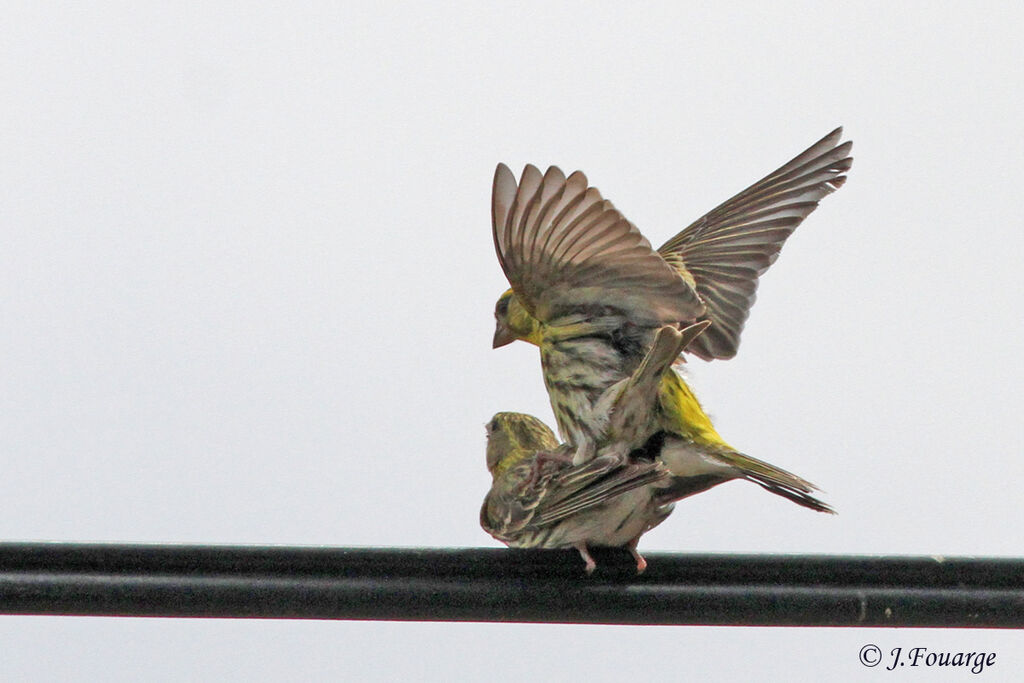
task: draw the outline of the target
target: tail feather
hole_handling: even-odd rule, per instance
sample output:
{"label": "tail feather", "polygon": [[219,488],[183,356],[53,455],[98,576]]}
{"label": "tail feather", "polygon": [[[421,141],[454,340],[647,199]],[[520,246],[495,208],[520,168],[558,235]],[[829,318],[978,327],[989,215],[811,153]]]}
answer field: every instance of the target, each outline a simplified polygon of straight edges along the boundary
{"label": "tail feather", "polygon": [[659,388],[663,375],[681,355],[684,349],[711,325],[711,321],[699,321],[680,330],[670,325],[664,326],[658,330],[652,346],[630,378],[625,382],[617,402],[633,397],[628,392],[653,391]]}
{"label": "tail feather", "polygon": [[617,401],[620,402],[630,397],[630,391],[654,391],[659,385],[662,374],[680,354],[688,339],[692,338],[689,334],[684,338],[683,334],[673,326],[663,326],[657,333],[653,344],[632,375],[625,383]]}
{"label": "tail feather", "polygon": [[651,400],[646,396],[659,390],[665,373],[681,355],[683,349],[711,325],[710,321],[702,321],[679,330],[672,325],[666,325],[659,329],[652,345],[630,377],[609,388],[598,402],[597,412],[605,412],[612,413],[626,405],[634,405],[642,408],[643,412],[649,412]]}
{"label": "tail feather", "polygon": [[832,514],[836,514],[836,510],[826,503],[811,495],[803,491],[764,481],[754,476],[747,476],[745,478],[759,485],[766,490],[812,510]]}
{"label": "tail feather", "polygon": [[735,452],[731,453],[719,454],[719,457],[741,472],[742,477],[759,485],[766,490],[813,510],[835,514],[835,510],[826,503],[813,496],[811,492],[820,490],[814,484],[794,474],[745,454]]}
{"label": "tail feather", "polygon": [[687,345],[711,324],[705,321],[687,327],[680,331],[672,325],[666,325],[659,329],[651,347],[631,375],[608,388],[597,401],[593,412],[606,417],[605,436],[621,445],[628,450],[640,446],[657,426],[658,414],[654,409],[665,373]]}

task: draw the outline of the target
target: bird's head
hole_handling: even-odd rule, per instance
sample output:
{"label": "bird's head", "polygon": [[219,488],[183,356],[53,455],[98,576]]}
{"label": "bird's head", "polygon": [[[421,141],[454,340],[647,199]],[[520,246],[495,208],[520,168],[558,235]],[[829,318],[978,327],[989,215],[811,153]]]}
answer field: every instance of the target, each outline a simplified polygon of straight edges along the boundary
{"label": "bird's head", "polygon": [[500,296],[495,307],[495,319],[496,323],[493,341],[493,348],[504,346],[518,339],[539,345],[540,341],[540,323],[528,312],[511,288]]}
{"label": "bird's head", "polygon": [[496,477],[509,466],[540,451],[552,451],[558,448],[558,442],[552,430],[539,419],[527,414],[511,412],[499,412],[486,424],[487,436],[487,467]]}

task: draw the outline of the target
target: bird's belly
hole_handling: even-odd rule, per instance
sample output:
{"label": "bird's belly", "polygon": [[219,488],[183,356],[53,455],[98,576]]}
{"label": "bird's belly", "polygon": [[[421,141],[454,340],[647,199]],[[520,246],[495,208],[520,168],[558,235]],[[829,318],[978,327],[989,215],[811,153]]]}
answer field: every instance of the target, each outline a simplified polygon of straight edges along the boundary
{"label": "bird's belly", "polygon": [[563,439],[575,446],[585,442],[595,442],[604,430],[607,416],[595,413],[594,406],[606,389],[629,375],[636,363],[622,354],[608,341],[596,338],[583,338],[562,341],[541,346],[541,353],[545,384],[560,433]]}

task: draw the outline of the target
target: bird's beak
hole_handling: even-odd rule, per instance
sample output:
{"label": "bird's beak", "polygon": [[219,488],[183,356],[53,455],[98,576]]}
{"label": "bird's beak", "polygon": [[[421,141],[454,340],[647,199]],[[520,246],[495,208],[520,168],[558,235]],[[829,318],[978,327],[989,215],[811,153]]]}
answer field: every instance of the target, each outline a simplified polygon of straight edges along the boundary
{"label": "bird's beak", "polygon": [[496,349],[509,344],[516,340],[516,338],[512,332],[506,326],[499,323],[496,327],[493,339],[492,348]]}

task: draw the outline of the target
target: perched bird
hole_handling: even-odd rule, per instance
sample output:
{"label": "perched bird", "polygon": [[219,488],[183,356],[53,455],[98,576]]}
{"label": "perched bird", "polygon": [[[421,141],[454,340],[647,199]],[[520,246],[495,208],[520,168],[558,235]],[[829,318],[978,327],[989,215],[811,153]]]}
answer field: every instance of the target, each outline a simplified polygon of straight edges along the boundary
{"label": "perched bird", "polygon": [[[495,174],[492,201],[493,235],[498,259],[512,287],[496,303],[495,349],[519,338],[540,347],[544,379],[560,433],[573,450],[573,461],[579,465],[594,457],[606,428],[607,414],[600,400],[609,387],[631,375],[663,326],[708,321],[711,328],[691,341],[685,351],[706,359],[733,357],[760,277],[777,256],[784,240],[824,197],[842,185],[851,163],[849,142],[840,144],[842,129],[837,129],[771,174],[697,220],[655,252],[645,238],[577,171],[567,178],[556,166],[543,173],[528,164],[518,184],[508,168],[500,163]],[[663,374],[655,414],[662,433],[658,436],[661,459],[683,479],[687,475],[715,483],[738,477],[751,479],[772,491],[816,510],[828,507],[808,494],[815,488],[804,479],[739,452],[721,438],[690,388],[673,369]]]}
{"label": "perched bird", "polygon": [[480,510],[480,522],[483,529],[497,540],[515,548],[576,548],[585,562],[586,573],[590,573],[597,567],[588,547],[627,547],[636,559],[638,571],[642,573],[647,564],[636,548],[640,537],[668,517],[673,507],[671,502],[659,503],[659,487],[668,486],[670,478],[665,467],[655,460],[620,461],[599,457],[580,465],[573,465],[570,457],[560,457],[559,444],[552,431],[536,417],[519,413],[503,412],[495,415],[487,425],[487,464],[494,480]]}
{"label": "perched bird", "polygon": [[499,413],[487,424],[487,466],[492,475],[492,486],[482,505],[480,518],[483,529],[511,547],[542,548],[575,547],[584,559],[588,574],[596,567],[587,545],[627,547],[636,559],[638,571],[642,572],[647,564],[636,548],[641,535],[664,520],[672,510],[671,500],[661,494],[661,489],[673,486],[668,470],[655,458],[629,456],[651,436],[650,417],[658,400],[660,379],[686,344],[707,327],[705,322],[682,331],[666,325],[657,332],[652,346],[632,375],[610,387],[600,401],[607,417],[606,437],[593,460],[574,466],[570,449],[562,448],[549,428],[534,416],[507,412]]}
{"label": "perched bird", "polygon": [[[487,533],[510,547],[555,549],[574,547],[581,555],[589,575],[597,566],[588,549],[592,547],[625,547],[635,558],[638,574],[646,570],[647,562],[637,549],[641,536],[661,523],[673,512],[675,502],[733,479],[746,478],[789,498],[786,488],[780,488],[712,458],[695,466],[696,461],[683,457],[684,468],[677,477],[661,455],[666,454],[670,463],[678,464],[671,450],[662,448],[663,431],[653,438],[650,446],[634,451],[624,463],[615,458],[599,456],[581,465],[572,465],[571,453],[560,446],[553,432],[538,418],[523,413],[505,412],[496,414],[487,425],[487,463],[493,481],[480,509],[480,524]],[[833,512],[826,504],[806,495],[817,504],[807,506],[823,512]]]}

